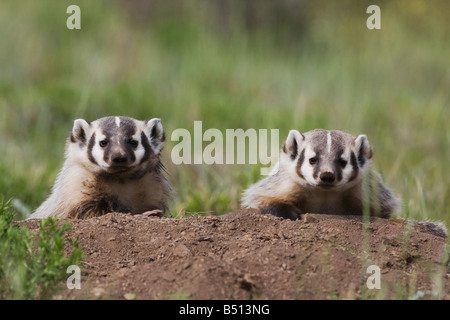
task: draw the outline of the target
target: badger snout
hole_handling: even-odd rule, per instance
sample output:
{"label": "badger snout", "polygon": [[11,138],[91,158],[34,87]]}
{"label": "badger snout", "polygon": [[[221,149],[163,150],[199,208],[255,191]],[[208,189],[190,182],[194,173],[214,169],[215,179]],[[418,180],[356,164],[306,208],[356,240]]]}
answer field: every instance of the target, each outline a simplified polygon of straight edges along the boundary
{"label": "badger snout", "polygon": [[121,153],[119,153],[114,155],[113,155],[111,159],[111,163],[114,165],[126,165],[128,161],[127,156]]}
{"label": "badger snout", "polygon": [[334,183],[336,179],[334,172],[326,171],[324,172],[322,172],[319,176],[320,181],[319,185],[322,187],[329,188],[334,186]]}
{"label": "badger snout", "polygon": [[335,180],[335,174],[332,172],[324,172],[320,174],[320,180],[325,183],[333,183]]}
{"label": "badger snout", "polygon": [[117,147],[110,149],[110,154],[107,161],[111,168],[121,168],[129,166],[129,164],[130,160],[125,151],[118,147]]}

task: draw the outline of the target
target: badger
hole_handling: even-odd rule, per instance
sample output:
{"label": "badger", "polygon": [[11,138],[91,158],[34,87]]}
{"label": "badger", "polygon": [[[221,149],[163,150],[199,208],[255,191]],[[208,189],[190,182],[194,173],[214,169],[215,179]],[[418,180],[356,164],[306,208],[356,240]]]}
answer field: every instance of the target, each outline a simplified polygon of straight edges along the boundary
{"label": "badger", "polygon": [[109,212],[117,212],[150,215],[160,215],[167,210],[167,201],[173,190],[164,175],[164,168],[160,159],[160,155],[165,143],[165,134],[160,119],[154,118],[148,121],[140,121],[127,117],[117,116],[101,118],[92,122],[81,119],[75,120],[72,131],[66,142],[65,161],[53,187],[51,195],[45,200],[29,218],[43,218],[51,216],[61,218],[74,218],[83,219],[103,215]]}
{"label": "badger", "polygon": [[367,215],[389,218],[391,214],[399,211],[401,207],[401,201],[385,185],[380,176],[373,168],[373,151],[365,134],[355,137],[342,131],[317,129],[302,134],[296,130],[291,130],[280,152],[279,160],[270,174],[244,191],[241,201],[242,207],[259,209],[263,214],[269,214],[295,220],[305,213],[314,213],[352,215]]}

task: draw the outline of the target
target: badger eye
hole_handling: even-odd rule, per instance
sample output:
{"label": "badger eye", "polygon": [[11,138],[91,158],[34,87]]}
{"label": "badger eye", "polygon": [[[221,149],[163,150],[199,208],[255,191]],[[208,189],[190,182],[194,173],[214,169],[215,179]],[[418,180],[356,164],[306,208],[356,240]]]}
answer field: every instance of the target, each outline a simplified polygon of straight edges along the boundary
{"label": "badger eye", "polygon": [[309,161],[312,166],[314,164],[317,163],[318,159],[315,157],[311,158],[310,157]]}
{"label": "badger eye", "polygon": [[108,145],[108,141],[106,140],[101,140],[99,143],[100,147],[104,148],[105,147]]}
{"label": "badger eye", "polygon": [[342,159],[339,159],[337,160],[340,166],[344,168],[347,164],[348,162],[346,160]]}
{"label": "badger eye", "polygon": [[138,146],[139,142],[137,140],[131,139],[127,142],[132,146],[130,147],[136,148]]}

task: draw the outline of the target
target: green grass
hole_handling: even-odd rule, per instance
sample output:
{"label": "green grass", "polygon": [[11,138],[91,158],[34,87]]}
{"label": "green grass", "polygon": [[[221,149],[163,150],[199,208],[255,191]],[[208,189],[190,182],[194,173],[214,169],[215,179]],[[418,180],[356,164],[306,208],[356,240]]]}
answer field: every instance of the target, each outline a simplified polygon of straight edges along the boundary
{"label": "green grass", "polygon": [[82,31],[68,31],[65,26],[67,1],[6,1],[0,3],[0,37],[2,41],[0,52],[0,193],[7,198],[16,198],[32,211],[45,199],[63,162],[64,144],[75,118],[91,120],[108,115],[124,115],[142,119],[161,117],[169,139],[164,152],[164,161],[177,194],[171,204],[172,214],[186,214],[212,212],[219,214],[238,209],[241,190],[260,178],[257,166],[247,165],[172,165],[169,152],[176,143],[170,141],[171,132],[178,127],[192,131],[194,120],[203,120],[203,129],[254,128],[280,129],[280,147],[290,128],[306,131],[316,128],[338,129],[355,134],[366,133],[374,149],[376,166],[386,182],[404,201],[403,216],[418,220],[426,218],[444,221],[450,227],[449,177],[447,169],[450,158],[449,100],[450,72],[448,61],[450,33],[444,12],[450,8],[446,1],[380,1],[382,13],[382,30],[370,31],[365,27],[367,2],[361,1],[328,2],[318,1],[310,5],[302,26],[296,25],[280,28],[265,23],[248,28],[238,1],[234,2],[227,21],[221,25],[209,6],[200,1],[181,2],[144,15],[128,14],[123,5],[102,1],[77,1],[82,11]]}
{"label": "green grass", "polygon": [[[12,224],[14,214],[9,208],[9,203],[0,199],[0,299],[49,299],[61,288],[69,276],[66,272],[68,265],[80,265],[83,252],[78,246],[78,241],[73,241],[64,237],[65,232],[71,227],[67,222],[59,226],[56,221],[51,218],[40,220],[40,231],[36,234],[31,233],[25,228],[19,227]],[[67,255],[62,251],[66,245],[70,247],[71,253]]]}

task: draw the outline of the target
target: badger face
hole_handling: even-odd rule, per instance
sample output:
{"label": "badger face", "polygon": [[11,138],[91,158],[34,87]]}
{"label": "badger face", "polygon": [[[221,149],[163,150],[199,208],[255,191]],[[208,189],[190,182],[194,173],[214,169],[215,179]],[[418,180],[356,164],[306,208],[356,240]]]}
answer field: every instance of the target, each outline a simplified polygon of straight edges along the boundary
{"label": "badger face", "polygon": [[140,121],[126,117],[105,117],[89,123],[82,119],[75,120],[74,125],[69,141],[69,145],[67,157],[72,159],[80,163],[94,173],[105,176],[125,178],[126,177],[139,177],[153,167],[159,165],[159,156],[165,142],[165,136],[160,119],[152,119],[148,121]]}
{"label": "badger face", "polygon": [[345,189],[355,185],[361,180],[362,174],[371,164],[372,154],[372,150],[365,135],[360,135],[356,138],[349,134],[335,130],[330,131],[317,129],[302,134],[295,130],[291,130],[287,139],[283,146],[283,154],[280,160],[291,169],[291,175],[296,181],[304,186],[317,187],[326,190]]}

